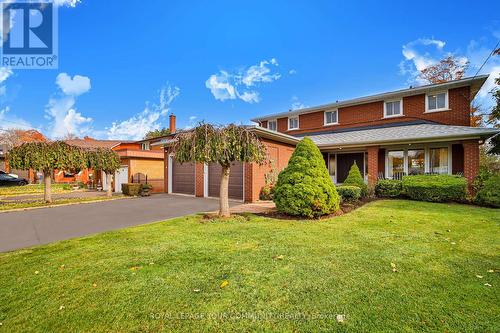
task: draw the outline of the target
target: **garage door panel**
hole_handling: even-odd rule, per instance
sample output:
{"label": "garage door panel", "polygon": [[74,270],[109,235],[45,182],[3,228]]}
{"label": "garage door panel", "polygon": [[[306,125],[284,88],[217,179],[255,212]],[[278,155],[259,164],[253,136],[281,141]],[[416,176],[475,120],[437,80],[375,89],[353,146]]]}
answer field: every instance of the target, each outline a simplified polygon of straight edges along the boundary
{"label": "garage door panel", "polygon": [[173,159],[172,168],[172,192],[193,195],[195,194],[195,167],[194,163],[186,163],[182,164]]}
{"label": "garage door panel", "polygon": [[[233,163],[230,170],[229,184],[228,188],[229,194],[229,198],[239,200],[243,200],[243,164],[239,162],[237,163]],[[218,197],[220,190],[220,180],[222,172],[222,167],[218,164],[213,163],[208,165],[208,192],[209,196],[214,197]]]}

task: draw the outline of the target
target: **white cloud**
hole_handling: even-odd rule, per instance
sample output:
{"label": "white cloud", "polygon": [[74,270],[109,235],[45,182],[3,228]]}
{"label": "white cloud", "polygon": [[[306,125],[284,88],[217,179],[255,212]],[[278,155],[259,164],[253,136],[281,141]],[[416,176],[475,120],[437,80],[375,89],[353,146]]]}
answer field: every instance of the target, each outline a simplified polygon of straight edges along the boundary
{"label": "white cloud", "polygon": [[293,75],[297,74],[297,70],[293,69],[291,69],[290,71],[289,69],[289,74],[292,75]]}
{"label": "white cloud", "polygon": [[56,79],[56,83],[65,95],[77,96],[89,91],[91,87],[90,80],[87,76],[74,75],[72,79],[67,73],[60,73]]}
{"label": "white cloud", "polygon": [[160,91],[159,104],[150,105],[147,102],[145,109],[141,112],[133,116],[126,120],[119,122],[113,122],[111,127],[107,129],[107,137],[110,139],[125,139],[138,140],[143,139],[146,133],[153,130],[161,128],[161,122],[162,118],[166,117],[170,108],[170,105],[173,101],[180,93],[180,89],[177,87],[165,86]]}
{"label": "white cloud", "polygon": [[291,100],[292,102],[291,106],[291,110],[294,110],[306,108],[309,106],[304,105],[299,99],[297,96],[292,96]]}
{"label": "white cloud", "polygon": [[4,67],[0,67],[0,96],[1,96],[5,95],[6,91],[6,85],[3,84],[3,82],[7,80],[13,73],[11,69]]}
{"label": "white cloud", "polygon": [[16,116],[12,115],[9,114],[10,110],[10,106],[7,106],[2,109],[0,109],[0,129],[29,129],[33,128],[31,124],[27,121]]}
{"label": "white cloud", "polygon": [[220,73],[211,75],[205,83],[206,87],[210,89],[214,97],[218,100],[223,101],[227,99],[236,99],[236,90],[234,86],[230,82],[229,84],[230,78],[230,74],[224,71],[220,71]]}
{"label": "white cloud", "polygon": [[192,128],[196,126],[197,121],[198,117],[196,116],[191,116],[188,118],[189,120],[188,124],[183,128],[187,130]]}
{"label": "white cloud", "polygon": [[260,83],[269,83],[280,79],[281,74],[273,71],[274,67],[278,67],[279,65],[276,59],[272,58],[273,59],[260,61],[259,64],[250,66],[242,70],[231,72],[222,70],[217,73],[210,76],[204,84],[211,92],[216,99],[222,101],[240,99],[248,103],[258,103],[260,100],[260,96],[256,88]]}
{"label": "white cloud", "polygon": [[84,116],[75,109],[76,97],[89,91],[91,87],[90,80],[87,76],[76,75],[72,77],[65,73],[60,73],[56,78],[56,83],[62,93],[50,98],[45,110],[46,114],[46,118],[50,120],[50,136],[53,138],[61,138],[69,134],[72,134],[80,137],[92,133],[92,118]]}
{"label": "white cloud", "polygon": [[240,94],[238,92],[238,97],[242,100],[249,103],[258,103],[260,100],[259,93],[255,91],[246,91]]}
{"label": "white cloud", "polygon": [[61,6],[74,7],[72,8],[76,7],[77,4],[81,2],[81,0],[54,0],[53,3],[57,6]]}
{"label": "white cloud", "polygon": [[500,75],[500,56],[492,56],[482,68],[481,67],[488,56],[496,42],[486,37],[470,41],[465,50],[457,50],[453,52],[445,51],[446,43],[441,40],[425,38],[421,38],[403,45],[402,52],[404,59],[400,64],[400,73],[408,76],[408,84],[425,84],[427,82],[419,77],[420,71],[429,66],[437,63],[442,59],[448,56],[453,56],[458,59],[460,63],[464,64],[469,61],[469,67],[465,75],[468,76],[473,76],[481,69],[478,74],[491,74],[477,96],[478,102],[487,110],[491,107],[492,101],[490,92],[495,86],[494,79]]}

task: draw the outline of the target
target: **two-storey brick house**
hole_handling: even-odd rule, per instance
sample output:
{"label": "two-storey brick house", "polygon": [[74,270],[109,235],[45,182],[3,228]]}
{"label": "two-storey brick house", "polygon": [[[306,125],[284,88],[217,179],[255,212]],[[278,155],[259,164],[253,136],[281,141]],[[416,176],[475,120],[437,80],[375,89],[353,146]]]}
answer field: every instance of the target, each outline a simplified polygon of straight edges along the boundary
{"label": "two-storey brick house", "polygon": [[[237,163],[232,167],[229,185],[230,198],[252,202],[258,200],[260,191],[265,184],[266,175],[274,171],[278,172],[286,166],[297,142],[305,136],[310,137],[320,149],[333,182],[339,185],[344,181],[352,164],[357,163],[367,182],[373,185],[380,178],[399,178],[405,174],[437,173],[442,174],[463,174],[471,184],[478,171],[479,161],[479,146],[488,138],[498,133],[499,129],[470,127],[470,104],[488,76],[477,76],[460,80],[405,89],[318,106],[258,117],[252,120],[259,125],[248,127],[259,136],[266,147],[271,163],[261,166],[254,163]],[[164,192],[209,197],[218,196],[220,169],[217,165],[206,165],[195,163],[178,164],[175,160],[175,156],[169,148],[175,139],[175,117],[171,116],[172,135],[156,139],[150,146],[165,148],[164,177]]]}
{"label": "two-storey brick house", "polygon": [[486,75],[438,84],[433,84],[374,95],[313,107],[260,117],[252,119],[261,126],[271,130],[297,137],[308,136],[315,142],[323,153],[332,180],[336,183],[342,183],[347,176],[350,167],[355,161],[369,183],[374,184],[379,177],[397,178],[405,174],[422,174],[427,173],[450,174],[463,174],[471,184],[477,173],[479,161],[479,146],[489,137],[497,133],[498,129],[470,127],[470,105],[476,94],[487,79]]}

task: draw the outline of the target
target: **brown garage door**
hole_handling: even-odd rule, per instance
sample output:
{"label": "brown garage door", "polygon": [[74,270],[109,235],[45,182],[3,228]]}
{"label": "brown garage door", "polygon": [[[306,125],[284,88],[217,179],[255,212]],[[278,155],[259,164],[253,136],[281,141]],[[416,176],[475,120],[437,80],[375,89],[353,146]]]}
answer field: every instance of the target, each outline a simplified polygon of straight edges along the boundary
{"label": "brown garage door", "polygon": [[172,192],[177,193],[195,195],[195,168],[194,163],[186,163],[182,164],[173,159],[172,162]]}
{"label": "brown garage door", "polygon": [[[229,188],[229,198],[239,200],[243,200],[243,164],[239,162],[233,164],[230,169]],[[220,165],[215,163],[211,163],[208,167],[208,193],[210,197],[218,197],[220,189],[220,180],[222,169]]]}

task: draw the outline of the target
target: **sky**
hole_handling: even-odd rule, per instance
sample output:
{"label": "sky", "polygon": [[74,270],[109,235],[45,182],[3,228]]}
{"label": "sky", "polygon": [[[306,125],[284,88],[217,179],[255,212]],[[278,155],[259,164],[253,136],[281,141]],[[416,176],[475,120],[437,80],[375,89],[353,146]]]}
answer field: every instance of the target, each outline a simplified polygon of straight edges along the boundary
{"label": "sky", "polygon": [[[500,1],[421,1],[417,2],[351,1],[175,1],[57,0],[59,23],[59,65],[57,69],[29,70],[0,68],[0,128],[35,128],[54,140],[70,134],[105,139],[140,139],[150,130],[168,126],[168,113],[176,114],[178,128],[190,128],[199,122],[248,124],[253,117],[404,88],[422,83],[417,76],[418,70],[435,63],[447,55],[453,55],[471,64],[466,76],[473,76],[500,39]],[[493,77],[500,74],[500,55],[487,61],[480,73],[493,73],[476,100],[487,109],[492,103],[489,92],[493,87]]]}

